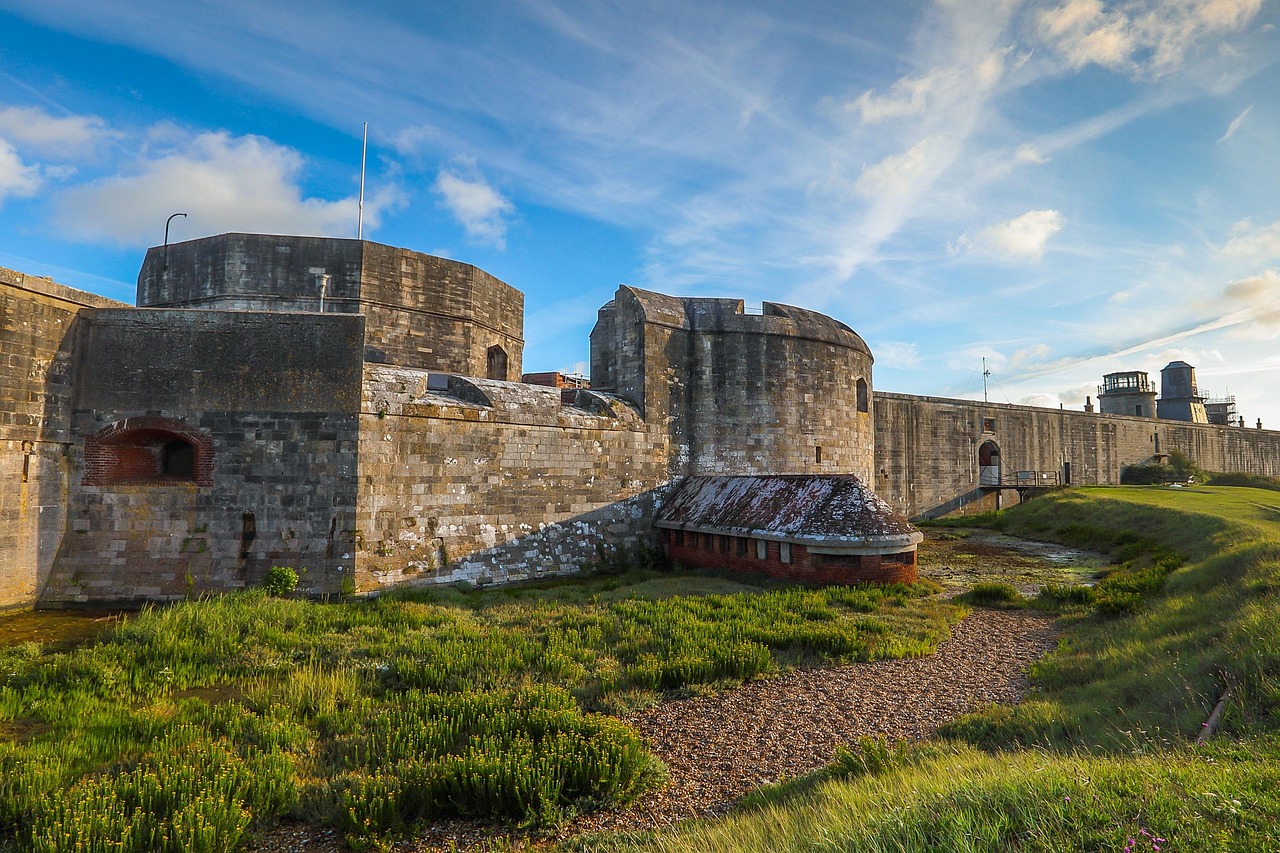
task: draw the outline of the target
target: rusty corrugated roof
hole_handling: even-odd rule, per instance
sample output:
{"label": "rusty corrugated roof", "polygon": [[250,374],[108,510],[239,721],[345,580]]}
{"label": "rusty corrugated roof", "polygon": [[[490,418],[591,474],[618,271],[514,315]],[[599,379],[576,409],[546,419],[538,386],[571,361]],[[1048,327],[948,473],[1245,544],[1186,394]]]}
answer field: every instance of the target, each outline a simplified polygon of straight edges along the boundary
{"label": "rusty corrugated roof", "polygon": [[721,531],[764,538],[775,538],[819,545],[900,546],[913,545],[922,538],[917,529],[853,475],[761,475],[757,476],[699,476],[686,479],[664,503],[657,515],[656,524],[660,527]]}

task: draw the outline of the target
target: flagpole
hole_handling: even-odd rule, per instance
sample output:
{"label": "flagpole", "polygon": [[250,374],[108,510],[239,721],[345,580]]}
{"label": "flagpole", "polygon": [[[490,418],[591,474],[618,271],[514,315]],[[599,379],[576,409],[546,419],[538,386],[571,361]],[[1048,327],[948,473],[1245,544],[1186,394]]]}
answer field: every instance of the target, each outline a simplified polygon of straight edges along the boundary
{"label": "flagpole", "polygon": [[365,187],[366,162],[367,158],[367,134],[368,124],[366,120],[363,126],[362,157],[361,164],[357,239],[362,240],[363,214]]}

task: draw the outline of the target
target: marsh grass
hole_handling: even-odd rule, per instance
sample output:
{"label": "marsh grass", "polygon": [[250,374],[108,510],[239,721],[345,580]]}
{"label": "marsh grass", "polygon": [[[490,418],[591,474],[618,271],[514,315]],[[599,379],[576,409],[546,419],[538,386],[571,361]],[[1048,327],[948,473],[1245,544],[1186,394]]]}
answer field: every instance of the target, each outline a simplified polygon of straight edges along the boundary
{"label": "marsh grass", "polygon": [[[57,652],[32,642],[0,649],[0,845],[9,836],[22,850],[232,850],[257,823],[283,815],[329,823],[360,845],[381,845],[425,818],[458,814],[543,828],[582,811],[625,804],[658,782],[664,771],[631,728],[596,711],[642,704],[658,696],[716,689],[799,663],[876,659],[930,653],[964,610],[907,587],[807,589],[710,577],[628,573],[597,580],[485,592],[450,589],[340,604],[320,604],[271,596],[262,590],[144,611],[92,644]],[[682,583],[700,594],[681,595]]]}
{"label": "marsh grass", "polygon": [[[575,850],[743,853],[747,851],[1156,851],[1280,850],[1280,617],[1280,508],[1273,492],[1238,487],[1080,489],[1047,496],[979,522],[1018,535],[1109,552],[1115,561],[1096,586],[1046,589],[1036,603],[1051,599],[1066,613],[1060,647],[1032,668],[1033,693],[1018,706],[991,706],[943,728],[945,739],[907,746],[865,741],[848,747],[825,772],[760,791],[734,815],[644,837],[583,839]],[[1232,694],[1219,736],[1201,748],[1193,745],[1213,706],[1229,685]],[[1009,599],[1007,591],[991,590],[986,595]]]}
{"label": "marsh grass", "polygon": [[644,838],[583,840],[574,849],[601,851],[651,851],[655,853],[837,853],[848,851],[921,851],[1232,850],[1276,850],[1280,836],[1272,817],[1280,807],[1280,745],[1272,741],[1257,742],[1251,751],[1182,748],[1154,757],[1098,758],[1078,755],[1054,756],[1031,752],[994,756],[954,743],[890,748],[867,765],[861,760],[838,762],[830,771],[782,786],[748,800],[737,813],[717,821],[686,824],[681,829]]}

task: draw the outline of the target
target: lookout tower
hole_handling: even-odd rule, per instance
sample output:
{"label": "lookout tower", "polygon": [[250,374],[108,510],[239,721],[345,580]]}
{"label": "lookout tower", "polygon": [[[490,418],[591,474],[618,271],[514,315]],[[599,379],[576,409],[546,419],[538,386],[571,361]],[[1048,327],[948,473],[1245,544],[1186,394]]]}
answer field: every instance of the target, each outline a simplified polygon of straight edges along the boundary
{"label": "lookout tower", "polygon": [[1157,405],[1157,416],[1163,419],[1197,423],[1209,423],[1204,403],[1205,399],[1201,394],[1197,385],[1194,367],[1182,361],[1175,361],[1168,364],[1161,372],[1161,396]]}
{"label": "lookout tower", "polygon": [[1130,371],[1105,374],[1103,385],[1098,387],[1099,411],[1104,414],[1125,415],[1143,418],[1151,418],[1157,416],[1156,393],[1147,373],[1140,371]]}

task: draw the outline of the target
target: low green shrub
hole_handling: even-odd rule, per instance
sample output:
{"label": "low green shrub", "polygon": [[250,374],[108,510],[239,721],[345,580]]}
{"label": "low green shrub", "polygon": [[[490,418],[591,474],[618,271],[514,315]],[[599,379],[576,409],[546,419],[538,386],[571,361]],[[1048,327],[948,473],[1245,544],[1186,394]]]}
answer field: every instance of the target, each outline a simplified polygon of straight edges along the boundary
{"label": "low green shrub", "polygon": [[298,585],[299,579],[298,573],[292,567],[278,566],[272,566],[266,573],[261,587],[270,595],[277,596],[284,596],[294,591]]}
{"label": "low green shrub", "polygon": [[1075,585],[1062,585],[1048,584],[1041,589],[1034,600],[1037,606],[1059,609],[1074,606],[1087,606],[1093,604],[1096,598],[1096,589],[1092,586],[1079,584]]}
{"label": "low green shrub", "polygon": [[1256,488],[1269,490],[1280,491],[1280,478],[1240,472],[1217,472],[1208,475],[1208,485],[1217,486],[1230,486]]}
{"label": "low green shrub", "polygon": [[1007,609],[1024,607],[1027,603],[1027,599],[1018,592],[1016,588],[1007,583],[981,582],[973,585],[970,589],[958,596],[957,600],[972,606]]}

